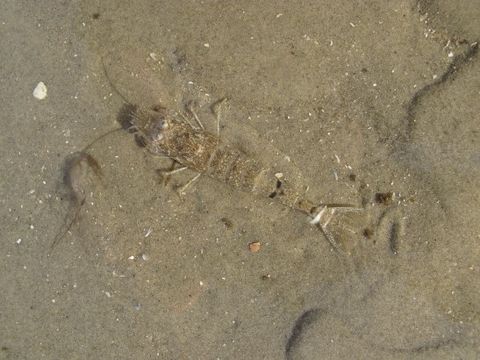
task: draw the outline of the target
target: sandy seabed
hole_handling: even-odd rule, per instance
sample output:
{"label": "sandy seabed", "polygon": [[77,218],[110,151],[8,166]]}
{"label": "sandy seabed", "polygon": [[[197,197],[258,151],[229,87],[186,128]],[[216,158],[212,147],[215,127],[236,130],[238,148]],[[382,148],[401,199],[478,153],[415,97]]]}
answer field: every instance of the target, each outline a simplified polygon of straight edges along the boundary
{"label": "sandy seabed", "polygon": [[[38,3],[5,0],[0,4],[1,180],[0,359],[480,359],[480,231],[479,214],[480,162],[479,117],[480,63],[478,52],[480,7],[476,1],[373,1],[361,4],[350,1],[152,1],[53,1]],[[284,181],[301,181],[308,189],[304,197],[317,204],[349,204],[364,210],[335,213],[326,227],[339,247],[333,248],[322,232],[301,213],[268,196],[257,196],[203,175],[180,197],[177,190],[195,174],[187,170],[161,180],[157,170],[170,167],[169,159],[151,155],[131,132],[120,130],[125,102],[147,108],[156,105],[183,112],[192,104],[208,131],[216,132],[216,120],[211,105],[228,98],[218,113],[221,140],[282,174]]]}

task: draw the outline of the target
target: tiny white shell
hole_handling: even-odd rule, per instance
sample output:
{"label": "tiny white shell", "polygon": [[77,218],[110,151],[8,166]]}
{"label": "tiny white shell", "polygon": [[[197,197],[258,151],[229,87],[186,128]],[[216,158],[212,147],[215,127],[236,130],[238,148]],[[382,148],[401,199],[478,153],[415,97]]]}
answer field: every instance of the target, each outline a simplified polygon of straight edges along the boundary
{"label": "tiny white shell", "polygon": [[37,99],[42,100],[46,98],[47,94],[47,89],[46,85],[42,82],[39,82],[33,91],[33,96]]}

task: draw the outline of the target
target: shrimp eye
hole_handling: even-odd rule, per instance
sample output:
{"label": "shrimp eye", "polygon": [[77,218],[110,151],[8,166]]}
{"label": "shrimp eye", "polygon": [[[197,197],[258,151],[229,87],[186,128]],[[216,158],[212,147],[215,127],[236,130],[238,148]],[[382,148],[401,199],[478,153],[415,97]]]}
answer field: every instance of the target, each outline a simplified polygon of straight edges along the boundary
{"label": "shrimp eye", "polygon": [[154,141],[160,141],[163,137],[163,131],[166,127],[166,123],[163,117],[159,116],[155,116],[150,126],[150,128],[148,132],[149,138]]}

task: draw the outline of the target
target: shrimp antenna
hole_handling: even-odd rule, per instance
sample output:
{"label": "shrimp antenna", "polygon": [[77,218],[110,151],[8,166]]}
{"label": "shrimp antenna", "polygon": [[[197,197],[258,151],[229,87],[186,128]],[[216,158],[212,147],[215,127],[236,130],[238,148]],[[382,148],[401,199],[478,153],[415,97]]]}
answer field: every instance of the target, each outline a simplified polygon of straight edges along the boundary
{"label": "shrimp antenna", "polygon": [[123,95],[113,83],[111,80],[111,78],[107,70],[103,56],[101,58],[103,70],[105,77],[106,78],[108,83],[115,93],[122,99],[125,104],[132,106],[134,106],[127,98],[127,97]]}

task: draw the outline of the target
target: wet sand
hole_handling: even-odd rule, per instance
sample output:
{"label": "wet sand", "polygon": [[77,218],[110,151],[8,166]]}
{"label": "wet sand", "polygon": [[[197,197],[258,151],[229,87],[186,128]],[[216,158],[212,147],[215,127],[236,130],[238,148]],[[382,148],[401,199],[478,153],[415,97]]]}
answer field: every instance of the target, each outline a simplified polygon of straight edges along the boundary
{"label": "wet sand", "polygon": [[[479,240],[480,160],[478,128],[480,78],[478,8],[472,1],[371,2],[368,6],[339,1],[257,3],[249,1],[126,2],[88,1],[35,6],[24,2],[5,1],[0,5],[1,83],[1,244],[0,359],[476,359],[480,357],[480,255]],[[187,170],[162,183],[156,170],[169,167],[168,159],[152,156],[125,130],[106,133],[119,128],[118,113],[126,101],[146,108],[157,104],[181,111],[192,100],[207,129],[215,132],[216,120],[209,107],[222,98],[229,98],[220,112],[221,139],[292,179],[302,178],[308,186],[306,197],[313,202],[351,204],[365,210],[352,213],[337,212],[327,226],[340,247],[336,251],[305,215],[268,197],[259,197],[203,176],[181,197],[175,190],[193,176]],[[32,95],[39,81],[45,83],[48,95],[42,101]],[[91,143],[86,151],[94,162],[75,157]],[[257,253],[248,249],[250,243],[260,243]]]}

